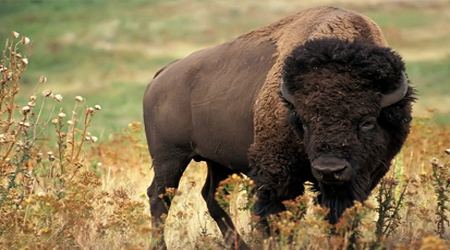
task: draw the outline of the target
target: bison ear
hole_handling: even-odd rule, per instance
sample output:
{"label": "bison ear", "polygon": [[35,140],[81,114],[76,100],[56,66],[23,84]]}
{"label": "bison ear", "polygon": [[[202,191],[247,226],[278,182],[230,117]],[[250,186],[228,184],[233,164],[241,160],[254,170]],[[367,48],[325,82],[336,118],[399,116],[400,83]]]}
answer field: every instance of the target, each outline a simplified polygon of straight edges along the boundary
{"label": "bison ear", "polygon": [[406,75],[402,70],[400,80],[400,86],[395,90],[392,93],[384,95],[381,101],[381,107],[384,108],[389,106],[398,102],[404,98],[408,90],[408,80]]}
{"label": "bison ear", "polygon": [[283,98],[287,101],[292,104],[294,103],[294,98],[293,94],[290,93],[288,89],[287,84],[284,82],[283,77],[281,78],[280,87],[281,93]]}

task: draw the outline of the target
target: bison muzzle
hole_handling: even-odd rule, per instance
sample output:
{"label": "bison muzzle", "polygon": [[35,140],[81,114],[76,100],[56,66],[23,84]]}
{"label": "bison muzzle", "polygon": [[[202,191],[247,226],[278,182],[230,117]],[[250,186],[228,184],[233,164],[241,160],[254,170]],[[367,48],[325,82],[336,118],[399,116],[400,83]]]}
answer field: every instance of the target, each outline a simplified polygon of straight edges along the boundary
{"label": "bison muzzle", "polygon": [[409,86],[404,64],[400,56],[390,49],[378,26],[369,18],[354,12],[332,7],[319,7],[306,10],[212,48],[199,51],[166,66],[157,73],[145,92],[144,103],[144,120],[149,149],[152,157],[155,175],[148,192],[151,213],[157,220],[169,209],[171,200],[163,195],[167,188],[176,188],[184,171],[191,160],[206,161],[209,171],[202,192],[210,214],[217,223],[227,242],[243,249],[248,247],[235,231],[232,220],[216,201],[214,195],[219,183],[233,173],[245,173],[257,184],[255,212],[263,221],[267,216],[284,210],[283,201],[294,198],[304,192],[304,183],[309,180],[320,192],[319,203],[330,209],[329,220],[333,223],[337,222],[343,211],[357,201],[364,201],[389,168],[391,161],[400,150],[409,132],[414,89]]}

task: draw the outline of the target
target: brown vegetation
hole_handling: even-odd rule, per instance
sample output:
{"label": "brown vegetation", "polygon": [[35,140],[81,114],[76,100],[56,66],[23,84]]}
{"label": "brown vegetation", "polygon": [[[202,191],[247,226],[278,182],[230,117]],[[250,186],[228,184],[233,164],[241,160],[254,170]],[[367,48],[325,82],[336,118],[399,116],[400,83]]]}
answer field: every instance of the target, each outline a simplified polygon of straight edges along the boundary
{"label": "brown vegetation", "polygon": [[[150,162],[142,138],[142,132],[138,123],[131,124],[121,134],[112,136],[107,142],[96,142],[95,136],[89,134],[89,127],[100,107],[90,107],[83,98],[75,98],[73,110],[59,110],[58,104],[62,98],[46,90],[42,95],[34,94],[27,104],[17,103],[15,96],[20,95],[20,79],[28,64],[26,53],[22,53],[18,48],[26,52],[27,40],[15,33],[14,38],[8,41],[1,61],[0,123],[0,249],[72,249],[76,248],[95,249],[149,249],[161,235],[155,235],[156,230],[151,227],[145,190],[151,178]],[[249,195],[252,182],[243,176],[234,175],[223,183],[217,194],[223,206],[230,211],[246,241],[256,249],[341,249],[345,248],[370,249],[448,249],[450,242],[449,217],[449,169],[450,127],[434,122],[432,117],[416,117],[413,122],[412,132],[404,148],[394,161],[391,170],[366,203],[356,205],[345,212],[341,221],[334,226],[325,221],[326,209],[314,205],[315,193],[307,187],[307,192],[293,201],[285,202],[287,211],[270,218],[271,238],[265,238],[258,231],[249,214],[253,202]],[[205,178],[203,164],[192,164],[183,178],[178,192],[184,192],[182,197],[175,194],[173,209],[168,216],[166,235],[169,247],[197,249],[223,249],[220,233],[205,213],[205,206],[200,196],[200,190]],[[53,113],[40,112],[47,105]],[[41,77],[39,85],[45,86],[46,77]],[[225,188],[231,195],[227,196],[222,192]],[[178,237],[182,234],[189,237]]]}

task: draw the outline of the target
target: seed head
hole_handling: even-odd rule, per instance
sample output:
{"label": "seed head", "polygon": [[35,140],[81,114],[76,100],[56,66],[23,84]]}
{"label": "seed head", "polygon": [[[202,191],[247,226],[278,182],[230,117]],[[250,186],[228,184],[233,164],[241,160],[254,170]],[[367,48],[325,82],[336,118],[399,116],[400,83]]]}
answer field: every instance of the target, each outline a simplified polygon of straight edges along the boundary
{"label": "seed head", "polygon": [[76,96],[75,99],[77,102],[82,102],[83,101],[83,97],[81,96]]}
{"label": "seed head", "polygon": [[43,76],[40,76],[39,81],[39,83],[45,83],[47,81],[47,77]]}
{"label": "seed head", "polygon": [[66,122],[68,123],[66,124],[73,125],[74,125],[74,122],[71,120],[70,120]]}
{"label": "seed head", "polygon": [[52,95],[52,91],[50,90],[44,90],[42,93],[42,94],[44,97],[48,97]]}
{"label": "seed head", "polygon": [[53,96],[53,99],[58,102],[61,102],[63,98],[61,94],[57,94]]}
{"label": "seed head", "polygon": [[447,150],[446,148],[445,153],[450,155],[450,148],[448,149]]}
{"label": "seed head", "polygon": [[22,109],[22,114],[26,114],[30,112],[30,110],[31,110],[29,106],[24,106]]}
{"label": "seed head", "polygon": [[52,121],[52,125],[53,124],[55,125],[59,123],[59,120],[57,119],[53,119]]}
{"label": "seed head", "polygon": [[95,112],[95,109],[91,107],[90,106],[87,110],[87,113],[92,114]]}
{"label": "seed head", "polygon": [[15,31],[13,31],[12,34],[13,38],[18,38],[20,35],[21,34]]}
{"label": "seed head", "polygon": [[98,138],[95,136],[91,136],[91,141],[95,143],[96,142],[98,141]]}
{"label": "seed head", "polygon": [[99,110],[97,111],[101,110],[101,106],[100,105],[96,105],[94,106],[95,110]]}
{"label": "seed head", "polygon": [[27,63],[29,63],[27,58],[22,58],[21,60],[22,64],[27,65],[29,64]]}
{"label": "seed head", "polygon": [[30,96],[29,100],[32,101],[36,101],[37,97],[35,95],[31,95],[33,96]]}
{"label": "seed head", "polygon": [[66,114],[62,112],[61,112],[57,115],[61,118],[65,118],[66,116]]}
{"label": "seed head", "polygon": [[25,45],[28,45],[30,43],[30,39],[28,37],[24,36],[22,36],[21,43]]}
{"label": "seed head", "polygon": [[30,127],[30,123],[28,122],[20,122],[19,125],[24,127],[28,127],[26,128]]}

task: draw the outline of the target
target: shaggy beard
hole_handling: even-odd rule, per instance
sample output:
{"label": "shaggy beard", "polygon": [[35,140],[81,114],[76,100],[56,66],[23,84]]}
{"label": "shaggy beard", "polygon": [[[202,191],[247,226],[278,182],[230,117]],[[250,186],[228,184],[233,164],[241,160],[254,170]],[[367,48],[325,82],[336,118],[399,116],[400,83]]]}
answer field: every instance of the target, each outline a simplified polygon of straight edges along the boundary
{"label": "shaggy beard", "polygon": [[329,185],[322,183],[319,184],[321,191],[321,205],[330,209],[328,217],[330,223],[334,224],[338,222],[340,217],[345,210],[350,207],[354,205],[354,201],[363,202],[368,196],[367,192],[368,188],[361,181],[353,180],[348,183],[346,183],[340,186],[335,186]]}

